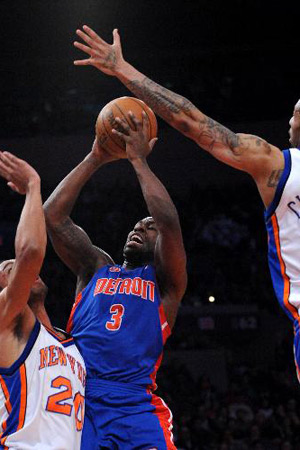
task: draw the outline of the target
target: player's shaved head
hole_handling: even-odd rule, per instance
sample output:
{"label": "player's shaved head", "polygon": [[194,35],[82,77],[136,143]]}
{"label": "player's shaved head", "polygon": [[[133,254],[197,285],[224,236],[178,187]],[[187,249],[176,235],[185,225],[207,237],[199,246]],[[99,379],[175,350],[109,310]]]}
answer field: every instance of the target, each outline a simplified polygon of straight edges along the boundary
{"label": "player's shaved head", "polygon": [[300,99],[299,99],[296,104],[295,107],[295,112],[300,112]]}

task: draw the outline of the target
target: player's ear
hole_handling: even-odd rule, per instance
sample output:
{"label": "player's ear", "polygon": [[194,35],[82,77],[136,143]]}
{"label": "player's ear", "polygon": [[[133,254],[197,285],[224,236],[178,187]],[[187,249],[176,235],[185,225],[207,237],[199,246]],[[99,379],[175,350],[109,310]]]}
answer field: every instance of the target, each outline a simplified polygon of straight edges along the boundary
{"label": "player's ear", "polygon": [[5,272],[1,271],[0,272],[0,292],[2,291],[7,284],[7,274]]}

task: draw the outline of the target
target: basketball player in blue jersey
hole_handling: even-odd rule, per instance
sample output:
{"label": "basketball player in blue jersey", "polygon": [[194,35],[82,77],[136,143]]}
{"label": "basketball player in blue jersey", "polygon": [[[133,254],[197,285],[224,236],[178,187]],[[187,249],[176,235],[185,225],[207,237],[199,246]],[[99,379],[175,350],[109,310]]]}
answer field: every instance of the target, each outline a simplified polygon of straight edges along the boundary
{"label": "basketball player in blue jersey", "polygon": [[[34,169],[27,163],[7,152],[0,152],[0,175],[6,179],[10,187],[17,192],[26,196],[15,238],[15,259],[4,261],[0,264],[0,341],[1,345],[0,360],[0,449],[16,448],[26,450],[37,448],[45,450],[68,450],[72,448],[79,450],[83,423],[84,401],[84,380],[78,380],[78,363],[82,371],[82,379],[85,372],[84,363],[71,338],[54,331],[44,306],[44,300],[48,289],[38,275],[44,258],[46,246],[46,230],[40,190],[40,178]],[[77,396],[73,406],[72,395]]]}
{"label": "basketball player in blue jersey", "polygon": [[194,141],[203,149],[219,160],[235,168],[246,172],[253,177],[265,207],[265,219],[269,237],[269,264],[274,288],[279,302],[294,324],[295,334],[294,342],[296,367],[299,379],[300,355],[299,326],[300,286],[300,234],[299,230],[300,204],[300,99],[295,105],[289,129],[291,148],[283,151],[259,137],[246,134],[236,134],[207,116],[185,98],[157,84],[145,76],[124,60],[118,30],[113,30],[113,42],[111,46],[86,25],[82,30],[77,30],[77,34],[85,43],[75,42],[75,46],[87,54],[89,58],[75,61],[74,65],[83,66],[92,65],[104,73],[118,78],[131,92],[144,101],[162,118],[176,129]]}
{"label": "basketball player in blue jersey", "polygon": [[55,249],[61,258],[77,276],[77,296],[69,320],[68,329],[74,337],[87,366],[86,411],[82,445],[82,450],[107,449],[131,450],[136,449],[175,449],[172,434],[172,415],[163,400],[154,395],[156,374],[161,362],[164,344],[174,325],[179,305],[186,288],[186,258],[178,215],[175,207],[165,188],[148,166],[146,159],[157,139],[148,142],[148,122],[145,117],[140,122],[131,114],[132,128],[118,118],[118,131],[113,131],[125,140],[127,157],[137,175],[150,216],[139,221],[128,235],[124,248],[124,261],[122,265],[115,264],[109,255],[92,244],[86,233],[71,220],[70,213],[83,186],[100,167],[118,157],[109,154],[99,146],[96,138],[91,152],[59,185],[44,205],[48,231]]}

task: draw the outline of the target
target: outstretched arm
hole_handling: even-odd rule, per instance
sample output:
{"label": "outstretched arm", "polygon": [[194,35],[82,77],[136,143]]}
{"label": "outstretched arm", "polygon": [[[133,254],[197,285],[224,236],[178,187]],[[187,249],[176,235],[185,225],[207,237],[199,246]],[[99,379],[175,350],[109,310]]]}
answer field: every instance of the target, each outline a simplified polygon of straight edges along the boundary
{"label": "outstretched arm", "polygon": [[85,231],[74,223],[70,217],[74,205],[84,185],[99,168],[106,163],[116,158],[112,157],[106,153],[98,146],[97,139],[95,139],[92,150],[80,164],[76,167],[64,178],[44,204],[44,208],[48,233],[55,250],[58,255],[77,277],[77,292],[83,289],[93,275],[97,267],[113,262],[108,254],[93,245]]}
{"label": "outstretched arm", "polygon": [[[12,189],[21,194],[25,194],[25,202],[22,211],[17,229],[15,240],[15,260],[10,273],[4,273],[7,281],[7,286],[0,292],[0,328],[14,326],[14,321],[19,314],[23,313],[29,299],[31,289],[39,274],[44,258],[46,246],[46,234],[45,221],[43,212],[40,188],[40,178],[34,169],[24,161],[7,152],[0,152],[0,175],[5,178]],[[28,319],[26,326],[30,329],[33,325],[35,319],[31,310],[27,307],[26,312]]]}
{"label": "outstretched arm", "polygon": [[132,93],[143,100],[163,119],[176,129],[196,142],[199,146],[207,151],[219,160],[235,168],[248,172],[256,181],[265,204],[267,204],[274,193],[274,187],[270,181],[283,167],[283,158],[279,149],[271,145],[264,140],[256,136],[244,134],[237,134],[204,114],[187,99],[159,85],[145,76],[124,60],[118,30],[113,30],[113,44],[108,44],[89,27],[84,26],[82,30],[77,30],[77,34],[86,43],[74,42],[75,46],[87,54],[90,58],[76,61],[73,64],[82,66],[91,65],[109,75],[117,77]]}
{"label": "outstretched arm", "polygon": [[135,171],[139,181],[148,210],[153,219],[158,232],[158,236],[155,249],[155,265],[158,282],[166,316],[168,322],[171,327],[174,325],[179,305],[185,291],[187,282],[186,265],[186,258],[179,219],[176,209],[166,189],[149,167],[146,158],[151,151],[156,139],[148,143],[149,130],[148,129],[149,124],[145,113],[143,113],[143,122],[138,121],[132,113],[130,113],[133,127],[129,127],[127,123],[118,118],[116,120],[120,126],[120,130],[113,132],[124,138],[126,145],[126,150],[127,156]]}

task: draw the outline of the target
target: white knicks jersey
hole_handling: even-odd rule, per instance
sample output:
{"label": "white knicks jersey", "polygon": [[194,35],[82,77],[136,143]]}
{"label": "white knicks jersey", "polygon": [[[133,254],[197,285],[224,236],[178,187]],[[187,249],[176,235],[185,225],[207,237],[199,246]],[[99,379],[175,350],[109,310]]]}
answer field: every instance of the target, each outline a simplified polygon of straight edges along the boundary
{"label": "white knicks jersey", "polygon": [[265,212],[265,217],[266,225],[269,237],[269,263],[274,289],[279,302],[283,309],[294,323],[295,326],[299,332],[300,283],[300,149],[294,148],[283,151],[285,162],[285,166],[275,193],[275,196],[270,206]]}
{"label": "white knicks jersey", "polygon": [[54,332],[45,328],[37,320],[25,348],[18,360],[9,368],[0,368],[0,449],[43,450],[79,450],[80,446],[84,415],[84,390],[86,374],[84,362],[71,337],[63,340]]}

